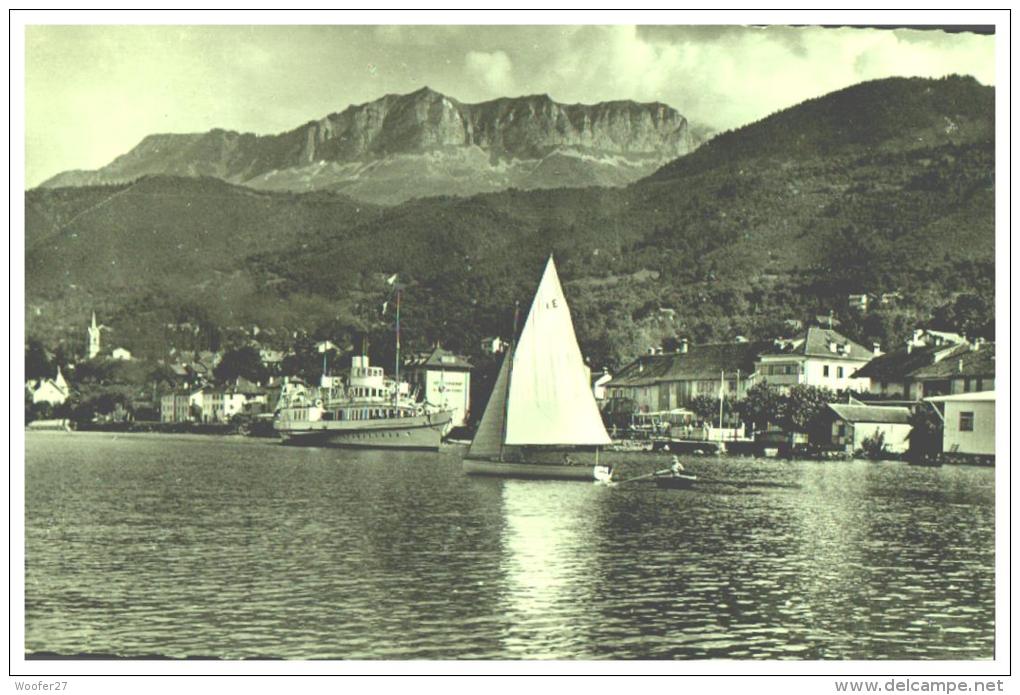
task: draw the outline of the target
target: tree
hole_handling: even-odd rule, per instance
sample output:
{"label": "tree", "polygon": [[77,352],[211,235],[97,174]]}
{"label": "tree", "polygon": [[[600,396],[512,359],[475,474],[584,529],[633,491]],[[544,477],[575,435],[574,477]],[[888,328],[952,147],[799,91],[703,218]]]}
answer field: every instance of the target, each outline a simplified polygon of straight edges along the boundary
{"label": "tree", "polygon": [[786,397],[786,407],[784,416],[780,423],[784,429],[794,432],[810,434],[817,433],[825,427],[825,416],[828,410],[828,403],[834,402],[835,395],[831,390],[813,386],[799,384],[792,387]]}
{"label": "tree", "polygon": [[603,406],[601,413],[604,424],[608,428],[626,429],[630,427],[633,414],[638,411],[637,403],[629,398],[622,397],[610,399]]}
{"label": "tree", "polygon": [[25,379],[33,379],[50,378],[54,376],[55,370],[51,356],[40,341],[34,338],[28,340],[25,356]]}
{"label": "tree", "polygon": [[942,452],[943,436],[943,424],[942,419],[931,404],[920,406],[911,414],[910,423],[912,427],[909,438],[909,455],[913,460],[922,462],[938,456]]}
{"label": "tree", "polygon": [[286,376],[296,376],[311,382],[317,380],[322,371],[322,356],[316,349],[314,341],[306,337],[300,337],[293,346],[292,352],[286,355],[281,364],[282,374]]}
{"label": "tree", "polygon": [[861,443],[861,450],[866,457],[871,460],[880,460],[884,458],[888,455],[888,450],[885,441],[885,437],[884,433],[876,429],[873,435],[863,439]]}
{"label": "tree", "polygon": [[[697,415],[702,420],[714,426],[718,425],[720,410],[720,400],[718,397],[706,394],[701,394],[696,396],[688,403],[687,407]],[[724,416],[730,413],[735,409],[735,403],[728,399],[724,399],[722,403]]]}
{"label": "tree", "polygon": [[780,423],[785,415],[786,407],[786,399],[772,386],[764,381],[756,384],[749,389],[744,399],[738,401],[736,405],[741,416],[745,421],[751,423],[755,431],[765,431],[770,423]]}
{"label": "tree", "polygon": [[240,377],[260,383],[268,377],[268,371],[262,362],[259,351],[251,346],[244,346],[226,351],[214,371],[216,378],[221,381],[233,381]]}
{"label": "tree", "polygon": [[987,298],[978,294],[961,294],[955,300],[940,307],[936,310],[929,325],[936,330],[947,330],[959,332],[969,337],[983,337],[994,341],[995,325],[994,296]]}

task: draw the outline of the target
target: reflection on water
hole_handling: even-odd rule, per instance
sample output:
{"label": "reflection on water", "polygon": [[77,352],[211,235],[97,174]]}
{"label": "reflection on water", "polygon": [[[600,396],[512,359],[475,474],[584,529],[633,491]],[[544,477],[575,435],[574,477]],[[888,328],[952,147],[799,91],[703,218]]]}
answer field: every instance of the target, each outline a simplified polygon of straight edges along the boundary
{"label": "reflection on water", "polygon": [[[592,522],[600,497],[612,492],[607,488],[584,484],[566,486],[545,481],[508,480],[497,483],[502,487],[504,524],[503,543],[503,574],[505,585],[501,612],[509,628],[503,642],[506,658],[577,658],[589,656],[578,621],[587,622],[584,611],[576,609],[595,599],[585,578],[595,581],[591,535],[596,531]],[[564,620],[563,606],[573,606],[577,616],[567,624]]]}
{"label": "reflection on water", "polygon": [[994,575],[994,470],[968,467],[917,468],[895,463],[804,463],[704,457],[684,462],[701,477],[696,490],[670,491],[639,483],[611,488],[581,483],[465,478],[456,451],[435,454],[303,449],[233,438],[112,437],[88,434],[29,433],[26,444],[26,651],[33,653],[306,658],[744,658],[841,659],[992,658]]}

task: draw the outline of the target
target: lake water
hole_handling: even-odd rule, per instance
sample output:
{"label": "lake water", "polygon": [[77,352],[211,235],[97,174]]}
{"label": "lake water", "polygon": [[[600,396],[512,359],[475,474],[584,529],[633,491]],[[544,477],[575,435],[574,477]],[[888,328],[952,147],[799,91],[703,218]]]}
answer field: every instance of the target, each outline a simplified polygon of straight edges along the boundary
{"label": "lake water", "polygon": [[[611,488],[583,483],[468,478],[462,474],[457,448],[437,454],[292,448],[239,438],[30,433],[26,434],[26,653],[359,659],[704,659],[991,659],[994,646],[994,469],[973,467],[916,468],[901,463],[811,462],[694,457],[685,462],[701,478],[695,490],[667,491],[640,482]],[[663,459],[639,453],[620,466],[623,477],[649,471]]]}

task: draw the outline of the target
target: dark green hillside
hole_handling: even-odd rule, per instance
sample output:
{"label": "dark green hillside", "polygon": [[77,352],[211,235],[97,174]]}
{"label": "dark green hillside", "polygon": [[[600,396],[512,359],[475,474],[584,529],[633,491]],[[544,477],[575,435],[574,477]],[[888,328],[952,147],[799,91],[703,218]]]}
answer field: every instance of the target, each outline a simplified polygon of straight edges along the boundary
{"label": "dark green hillside", "polygon": [[[510,333],[514,301],[528,302],[548,253],[556,255],[583,348],[595,364],[617,364],[680,334],[698,341],[773,337],[785,321],[833,312],[857,341],[892,343],[931,319],[945,328],[965,314],[968,331],[992,336],[994,329],[994,92],[966,77],[941,80],[888,80],[863,84],[795,107],[719,138],[628,188],[575,188],[422,199],[380,210],[331,194],[264,194],[208,180],[144,179],[129,188],[32,191],[28,195],[29,303],[46,299],[43,314],[78,311],[79,321],[97,304],[126,335],[143,335],[147,324],[183,305],[209,323],[259,322],[328,335],[364,328],[376,332],[374,346],[389,342],[379,308],[387,289],[380,278],[397,271],[408,285],[403,317],[409,349],[437,341],[470,352],[482,335]],[[866,317],[847,310],[848,293],[899,293],[900,297]]]}
{"label": "dark green hillside", "polygon": [[772,158],[784,160],[831,155],[850,147],[857,150],[876,148],[892,151],[994,139],[994,89],[980,85],[973,77],[951,76],[938,80],[919,78],[892,78],[861,83],[778,112],[756,123],[718,135],[693,153],[665,166],[650,179],[668,179],[722,166],[732,166],[749,159]]}
{"label": "dark green hillside", "polygon": [[170,321],[195,319],[215,326],[262,319],[261,309],[271,315],[289,309],[273,288],[273,279],[250,274],[246,258],[262,252],[279,253],[337,235],[377,214],[377,208],[334,194],[318,193],[303,195],[258,192],[210,178],[200,179],[153,176],[126,185],[71,189],[36,189],[26,193],[26,288],[29,332],[62,335],[94,309],[125,335],[146,335],[145,343],[159,343],[158,326]]}

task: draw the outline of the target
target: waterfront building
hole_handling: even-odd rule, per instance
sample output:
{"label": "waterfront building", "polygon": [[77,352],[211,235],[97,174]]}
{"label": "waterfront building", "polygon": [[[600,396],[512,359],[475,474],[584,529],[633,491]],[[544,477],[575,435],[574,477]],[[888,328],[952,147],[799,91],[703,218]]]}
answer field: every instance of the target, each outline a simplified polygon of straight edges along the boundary
{"label": "waterfront building", "polygon": [[223,390],[212,386],[204,386],[197,393],[197,404],[200,409],[200,421],[204,423],[220,423],[224,422],[228,419],[225,414],[225,394]]}
{"label": "waterfront building", "polygon": [[612,381],[612,376],[608,369],[604,368],[601,372],[591,376],[591,382],[593,394],[597,401],[601,403],[606,400],[607,396],[606,389],[607,384]]}
{"label": "waterfront building", "polygon": [[799,384],[830,389],[836,391],[845,389],[867,391],[871,385],[868,378],[855,376],[856,372],[874,358],[878,349],[869,350],[832,329],[817,327],[810,327],[796,338],[777,340],[760,354],[755,369],[760,379],[784,392],[792,386]]}
{"label": "waterfront building", "polygon": [[27,385],[33,403],[48,403],[52,405],[59,405],[65,403],[70,394],[70,388],[58,365],[55,377],[51,379],[42,379],[30,381]]}
{"label": "waterfront building", "polygon": [[[184,408],[187,415],[184,419],[196,419],[203,423],[227,423],[236,415],[248,412],[254,404],[258,404],[258,411],[268,410],[268,394],[253,384],[239,379],[235,384],[224,387],[206,385],[186,396],[187,404]],[[179,421],[177,401],[173,401],[175,421]],[[197,418],[192,415],[192,410],[197,414]]]}
{"label": "waterfront building", "polygon": [[187,391],[177,390],[163,394],[160,400],[160,421],[165,423],[170,422],[186,422],[191,420],[190,403],[191,405],[191,393]]}
{"label": "waterfront building", "polygon": [[902,347],[875,357],[854,374],[854,378],[867,378],[869,382],[869,392],[878,396],[916,401],[924,396],[922,376],[932,366],[955,354],[968,350],[965,339],[956,333],[920,330],[915,331]]}
{"label": "waterfront building", "polygon": [[857,402],[848,404],[834,403],[828,405],[832,416],[832,444],[842,448],[849,454],[862,450],[864,439],[881,437],[887,450],[892,453],[905,453],[909,447],[909,439],[912,428],[910,421],[911,411],[908,407],[868,405]]}
{"label": "waterfront building", "polygon": [[627,365],[605,384],[607,399],[631,399],[639,412],[659,412],[686,407],[696,396],[705,395],[718,398],[721,392],[725,398],[736,399],[743,398],[756,379],[755,364],[758,352],[764,347],[762,343],[742,342],[691,345],[684,339],[676,352],[644,355]]}
{"label": "waterfront building", "polygon": [[428,404],[453,412],[452,426],[457,427],[465,425],[470,413],[470,379],[473,366],[464,358],[440,347],[436,347],[430,352],[413,356],[406,364],[409,382],[421,395]]}
{"label": "waterfront building", "polygon": [[943,422],[943,454],[960,455],[968,457],[995,457],[995,390],[929,397],[925,399],[942,408]]}
{"label": "waterfront building", "polygon": [[976,342],[961,344],[939,361],[914,371],[911,376],[920,384],[919,397],[926,397],[940,395],[951,395],[987,391],[993,391],[995,387],[995,343]]}

